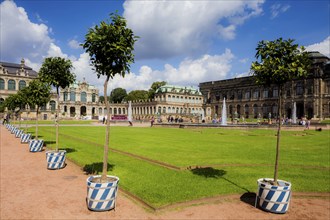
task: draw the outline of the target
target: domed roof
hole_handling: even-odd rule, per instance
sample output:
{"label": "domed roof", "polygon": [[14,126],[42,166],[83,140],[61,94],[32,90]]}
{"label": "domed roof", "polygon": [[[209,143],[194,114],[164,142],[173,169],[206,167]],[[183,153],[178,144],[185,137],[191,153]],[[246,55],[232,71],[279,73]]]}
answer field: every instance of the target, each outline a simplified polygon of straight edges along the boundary
{"label": "domed roof", "polygon": [[201,95],[202,95],[198,90],[193,87],[178,86],[172,85],[167,85],[169,84],[162,86],[156,90],[156,94],[159,93],[169,93],[184,94]]}

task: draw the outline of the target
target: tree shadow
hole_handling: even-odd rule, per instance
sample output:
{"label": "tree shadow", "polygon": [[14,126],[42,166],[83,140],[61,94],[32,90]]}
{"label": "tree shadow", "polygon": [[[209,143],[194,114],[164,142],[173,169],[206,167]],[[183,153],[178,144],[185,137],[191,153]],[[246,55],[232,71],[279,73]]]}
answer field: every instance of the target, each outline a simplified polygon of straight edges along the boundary
{"label": "tree shadow", "polygon": [[211,167],[206,167],[204,168],[195,168],[190,170],[193,174],[201,176],[203,176],[206,178],[220,178],[241,189],[247,192],[247,193],[251,193],[250,192],[247,188],[241,186],[225,177],[223,176],[228,172],[224,170],[215,169]]}
{"label": "tree shadow", "polygon": [[[96,162],[98,163],[87,164],[83,167],[83,171],[88,175],[92,174],[95,175],[93,174],[98,174],[102,172],[103,167],[103,163],[101,162]],[[107,166],[107,171],[112,171],[115,165],[111,164],[108,163]]]}
{"label": "tree shadow", "polygon": [[226,173],[226,171],[225,170],[221,170],[215,169],[211,167],[206,167],[204,168],[197,168],[191,169],[191,172],[196,175],[203,176],[206,178],[219,178],[223,177]]}
{"label": "tree shadow", "polygon": [[255,207],[256,195],[256,193],[252,192],[247,192],[243,194],[240,198],[241,201],[245,203],[254,207]]}

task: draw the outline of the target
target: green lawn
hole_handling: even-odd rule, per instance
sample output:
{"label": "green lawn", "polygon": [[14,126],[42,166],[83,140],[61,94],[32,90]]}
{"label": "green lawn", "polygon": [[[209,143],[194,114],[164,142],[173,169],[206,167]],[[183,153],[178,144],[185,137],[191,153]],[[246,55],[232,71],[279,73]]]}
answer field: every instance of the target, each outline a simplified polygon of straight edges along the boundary
{"label": "green lawn", "polygon": [[[205,166],[209,167],[191,170],[171,170],[147,161],[110,151],[109,158],[110,167],[109,174],[117,175],[120,179],[120,186],[134,194],[155,207],[159,207],[173,203],[206,197],[236,193],[255,192],[257,186],[256,179],[264,177],[273,177],[273,165],[275,156],[276,130],[266,130],[204,129],[154,128],[121,127],[111,127],[110,147],[116,149],[183,168],[190,166]],[[292,182],[294,191],[307,192],[330,192],[329,182],[330,178],[329,131],[282,131],[282,137],[279,178]],[[98,145],[103,145],[105,137],[105,127],[82,126],[84,127],[64,126],[60,128],[60,148],[68,150],[67,157],[87,170],[101,171],[103,148]],[[39,127],[39,133],[46,142],[48,147],[53,146],[55,138],[55,127]],[[35,128],[29,128],[33,132]]]}

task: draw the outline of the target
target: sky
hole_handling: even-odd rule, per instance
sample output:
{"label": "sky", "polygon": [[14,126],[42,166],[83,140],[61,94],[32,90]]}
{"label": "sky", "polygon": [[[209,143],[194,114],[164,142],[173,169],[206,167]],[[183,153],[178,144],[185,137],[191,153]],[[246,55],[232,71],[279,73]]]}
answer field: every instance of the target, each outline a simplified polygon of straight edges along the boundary
{"label": "sky", "polygon": [[111,13],[117,12],[127,20],[127,25],[139,38],[135,45],[135,62],[131,66],[130,72],[124,78],[117,76],[109,83],[108,95],[112,89],[120,87],[128,91],[135,90],[148,90],[154,81],[165,81],[169,84],[174,85],[198,87],[199,83],[245,76],[249,74],[251,63],[255,60],[256,46],[260,40],[274,40],[280,37],[284,39],[295,39],[294,43],[304,46],[309,51],[318,51],[330,58],[330,1],[324,0],[194,0],[187,1],[181,0],[75,0],[6,0],[0,2],[0,60],[4,62],[20,63],[21,59],[25,59],[26,65],[38,71],[46,57],[55,56],[63,57],[72,61],[77,81],[86,81],[100,89],[100,95],[103,95],[103,85],[105,78],[97,78],[97,74],[92,69],[88,53],[79,45],[84,42],[88,30],[103,21],[109,21]]}

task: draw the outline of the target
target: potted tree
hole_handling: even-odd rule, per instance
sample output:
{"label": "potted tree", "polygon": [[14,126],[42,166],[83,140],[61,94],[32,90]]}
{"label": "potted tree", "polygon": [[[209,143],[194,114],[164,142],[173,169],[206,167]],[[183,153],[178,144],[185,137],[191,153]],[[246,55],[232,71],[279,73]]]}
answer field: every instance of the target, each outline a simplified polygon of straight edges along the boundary
{"label": "potted tree", "polygon": [[126,20],[122,17],[115,13],[110,14],[111,22],[102,21],[99,26],[97,25],[94,27],[89,29],[85,37],[85,41],[82,45],[85,50],[89,53],[92,66],[93,66],[98,78],[102,75],[106,77],[104,84],[104,100],[106,104],[107,111],[106,134],[104,149],[102,175],[91,176],[87,178],[87,205],[90,210],[99,211],[105,211],[115,208],[119,177],[107,175],[108,156],[110,129],[110,111],[107,92],[108,81],[118,74],[124,77],[130,70],[130,64],[134,62],[134,57],[133,53],[134,48],[134,44],[137,38],[134,34],[132,30],[126,27]]}
{"label": "potted tree", "polygon": [[264,178],[258,179],[258,189],[257,200],[259,200],[259,206],[263,209],[275,213],[286,213],[289,207],[291,192],[291,183],[283,180],[278,180],[278,171],[282,117],[282,102],[283,88],[286,82],[304,77],[306,76],[309,68],[310,62],[307,52],[304,51],[304,47],[299,47],[298,44],[294,44],[292,39],[284,40],[281,38],[273,41],[260,41],[256,49],[256,56],[257,61],[253,62],[251,66],[252,75],[254,76],[257,84],[267,87],[271,85],[274,85],[278,87],[278,121],[277,138],[275,164],[274,174],[274,178]]}
{"label": "potted tree", "polygon": [[59,169],[65,166],[66,150],[59,150],[58,147],[59,125],[60,107],[59,103],[60,89],[61,87],[63,89],[67,87],[75,81],[75,75],[71,71],[73,67],[71,61],[60,57],[47,57],[44,61],[39,71],[39,78],[44,82],[51,86],[55,87],[57,96],[57,105],[55,118],[56,134],[56,145],[55,150],[51,150],[46,152],[46,157],[48,166],[46,167],[49,169]]}
{"label": "potted tree", "polygon": [[50,86],[42,82],[38,79],[35,79],[29,83],[29,85],[25,91],[27,97],[29,97],[28,102],[29,107],[35,106],[36,108],[36,123],[35,138],[31,140],[29,140],[29,148],[30,152],[38,152],[42,151],[43,144],[43,140],[39,139],[38,138],[38,123],[39,113],[40,107],[46,105],[50,100]]}

